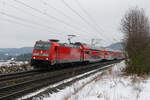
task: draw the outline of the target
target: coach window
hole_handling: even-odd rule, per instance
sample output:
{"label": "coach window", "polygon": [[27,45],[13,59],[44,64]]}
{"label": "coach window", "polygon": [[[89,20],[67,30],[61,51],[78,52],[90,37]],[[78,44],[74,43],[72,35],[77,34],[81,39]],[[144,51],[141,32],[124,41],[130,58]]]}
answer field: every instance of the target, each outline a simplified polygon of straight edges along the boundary
{"label": "coach window", "polygon": [[55,51],[57,51],[57,46],[55,46]]}
{"label": "coach window", "polygon": [[89,55],[89,51],[85,51],[85,53]]}

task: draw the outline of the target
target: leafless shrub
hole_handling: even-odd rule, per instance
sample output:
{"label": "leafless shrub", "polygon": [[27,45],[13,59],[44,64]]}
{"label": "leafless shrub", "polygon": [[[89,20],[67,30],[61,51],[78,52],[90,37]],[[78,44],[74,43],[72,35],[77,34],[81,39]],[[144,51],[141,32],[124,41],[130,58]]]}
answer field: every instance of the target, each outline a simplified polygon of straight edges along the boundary
{"label": "leafless shrub", "polygon": [[150,31],[149,20],[145,13],[143,9],[140,9],[136,7],[137,8],[132,8],[126,13],[121,21],[121,30],[124,34],[124,49],[126,53],[126,55],[125,56],[129,59],[126,59],[126,61],[127,67],[125,71],[128,73],[132,74],[136,74],[140,75],[146,73],[148,74],[150,71]]}
{"label": "leafless shrub", "polygon": [[149,77],[146,73],[142,75],[142,77],[144,80],[149,79],[147,78]]}
{"label": "leafless shrub", "polygon": [[109,74],[112,74],[112,68],[111,66],[108,70]]}

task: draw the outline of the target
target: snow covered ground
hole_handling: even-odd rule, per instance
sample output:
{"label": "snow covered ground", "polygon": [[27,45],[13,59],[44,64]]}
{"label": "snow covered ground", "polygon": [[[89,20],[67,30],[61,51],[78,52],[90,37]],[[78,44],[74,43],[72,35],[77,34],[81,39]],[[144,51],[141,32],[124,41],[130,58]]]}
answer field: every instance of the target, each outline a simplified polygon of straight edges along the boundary
{"label": "snow covered ground", "polygon": [[96,74],[84,79],[83,79],[64,89],[59,91],[59,92],[51,94],[50,97],[47,97],[43,99],[45,100],[149,100],[150,98],[150,78],[147,77],[143,78],[138,77],[134,76],[125,76],[121,70],[125,67],[124,61],[123,61],[120,63],[116,64],[112,67],[107,70],[103,72],[96,73]]}
{"label": "snow covered ground", "polygon": [[0,61],[0,74],[11,73],[16,72],[25,71],[33,69],[30,65],[29,67],[29,62],[28,61],[22,62],[24,61],[15,61],[10,60],[6,61]]}
{"label": "snow covered ground", "polygon": [[14,66],[15,65],[20,66],[24,64],[28,64],[30,62],[26,61],[25,62],[21,61],[14,61],[8,60],[6,61],[1,61],[0,63],[0,67],[3,66],[8,66],[6,67]]}

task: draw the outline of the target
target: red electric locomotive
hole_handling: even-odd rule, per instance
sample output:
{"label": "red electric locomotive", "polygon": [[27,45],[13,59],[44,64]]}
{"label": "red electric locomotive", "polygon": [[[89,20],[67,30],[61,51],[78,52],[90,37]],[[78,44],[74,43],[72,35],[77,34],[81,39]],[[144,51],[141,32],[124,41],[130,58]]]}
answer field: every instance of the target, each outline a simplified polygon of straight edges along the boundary
{"label": "red electric locomotive", "polygon": [[124,54],[118,51],[112,51],[105,49],[92,49],[84,44],[82,44],[79,42],[67,44],[68,43],[59,43],[59,41],[57,40],[43,41],[39,40],[41,41],[36,41],[36,45],[35,43],[34,49],[32,54],[31,65],[37,67],[50,66],[58,64],[74,63],[78,63],[78,62],[82,63],[87,62],[98,62],[104,60],[109,60],[122,59]]}
{"label": "red electric locomotive", "polygon": [[57,40],[43,41],[39,40],[41,41],[37,41],[34,47],[34,48],[31,61],[31,65],[36,67],[41,66],[45,66],[43,65],[49,66],[59,64],[67,63],[82,62],[86,62],[90,60],[90,48],[85,45],[82,44],[78,42],[79,43],[69,44],[63,43],[59,43],[59,41]]}

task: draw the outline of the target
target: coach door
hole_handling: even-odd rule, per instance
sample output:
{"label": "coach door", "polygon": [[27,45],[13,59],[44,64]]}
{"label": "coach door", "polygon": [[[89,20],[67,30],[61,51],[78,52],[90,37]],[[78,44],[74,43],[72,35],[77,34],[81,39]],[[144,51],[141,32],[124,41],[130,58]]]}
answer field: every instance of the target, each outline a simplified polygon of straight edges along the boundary
{"label": "coach door", "polygon": [[57,63],[58,57],[58,46],[55,46],[55,55],[56,53],[55,63]]}
{"label": "coach door", "polygon": [[81,62],[85,61],[84,60],[84,50],[81,50],[80,59]]}
{"label": "coach door", "polygon": [[84,58],[86,61],[89,60],[90,56],[90,52],[91,51],[88,50],[84,51]]}

